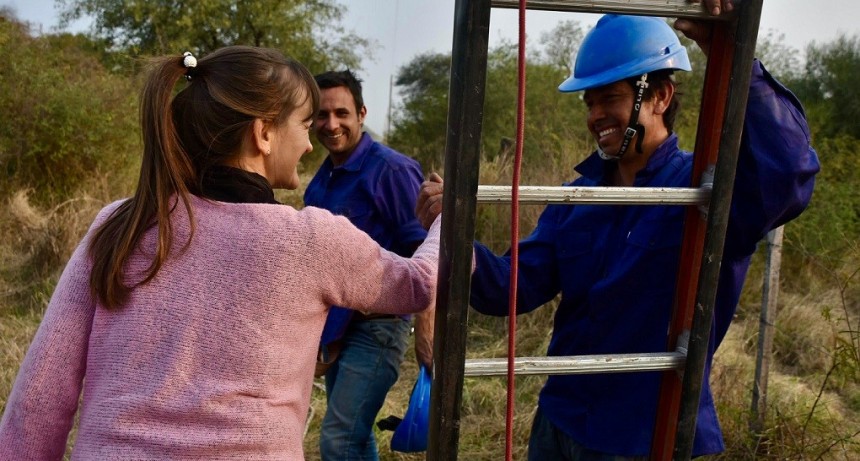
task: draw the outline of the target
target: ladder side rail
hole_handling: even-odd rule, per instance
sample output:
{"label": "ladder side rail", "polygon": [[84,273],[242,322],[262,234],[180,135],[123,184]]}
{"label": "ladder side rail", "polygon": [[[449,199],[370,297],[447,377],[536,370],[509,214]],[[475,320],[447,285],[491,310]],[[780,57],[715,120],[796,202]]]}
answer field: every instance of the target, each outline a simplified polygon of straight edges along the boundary
{"label": "ladder side rail", "polygon": [[715,175],[714,198],[710,203],[709,219],[695,310],[682,389],[682,397],[674,455],[675,459],[690,459],[693,447],[693,440],[713,317],[713,313],[725,237],[730,211],[736,168],[744,122],[757,36],[759,26],[763,0],[745,0],[738,5],[738,20],[734,38],[735,52],[723,129]]}
{"label": "ladder side rail", "polygon": [[445,155],[445,172],[446,184],[443,205],[434,342],[434,366],[431,393],[429,440],[426,459],[433,461],[457,461],[460,413],[464,375],[466,337],[476,211],[476,195],[478,180],[481,135],[488,49],[490,13],[490,0],[456,0],[455,9]]}
{"label": "ladder side rail", "polygon": [[[609,13],[645,16],[671,17],[717,21],[724,21],[734,17],[732,13],[720,15],[717,19],[709,15],[700,4],[689,3],[688,0],[528,0],[527,9],[534,10],[604,14]],[[492,7],[499,8],[514,9],[519,7],[519,0],[492,0]]]}
{"label": "ladder side rail", "polygon": [[[716,164],[730,80],[730,73],[734,50],[729,36],[734,23],[715,23],[705,77],[696,140],[694,162],[691,182],[701,182],[703,174]],[[676,350],[677,339],[689,331],[691,327],[705,238],[707,219],[698,209],[691,207],[686,212],[682,247],[677,277],[675,299],[673,305],[673,315],[669,330],[667,350]],[[668,372],[663,374],[651,450],[651,460],[670,460],[674,449],[682,387],[682,373]]]}

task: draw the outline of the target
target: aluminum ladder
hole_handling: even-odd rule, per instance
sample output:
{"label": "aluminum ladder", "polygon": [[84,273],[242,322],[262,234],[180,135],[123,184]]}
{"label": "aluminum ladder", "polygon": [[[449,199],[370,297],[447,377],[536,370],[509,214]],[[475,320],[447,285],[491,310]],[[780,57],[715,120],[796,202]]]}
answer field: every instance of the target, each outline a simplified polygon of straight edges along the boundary
{"label": "aluminum ladder", "polygon": [[[520,187],[520,203],[676,204],[687,207],[673,318],[666,353],[559,357],[516,357],[515,369],[518,374],[557,374],[656,371],[664,374],[651,456],[653,460],[686,459],[690,457],[709,338],[716,290],[746,105],[762,0],[737,1],[733,12],[715,17],[706,14],[702,5],[679,0],[531,0],[528,9],[588,13],[611,13],[707,20],[715,23],[707,67],[695,148],[692,188],[624,188]],[[456,0],[445,158],[445,181],[434,350],[435,369],[427,457],[430,461],[452,461],[457,459],[463,377],[505,375],[507,359],[464,360],[476,203],[510,202],[510,186],[478,186],[482,115],[485,87],[490,8],[519,8],[519,0]]]}

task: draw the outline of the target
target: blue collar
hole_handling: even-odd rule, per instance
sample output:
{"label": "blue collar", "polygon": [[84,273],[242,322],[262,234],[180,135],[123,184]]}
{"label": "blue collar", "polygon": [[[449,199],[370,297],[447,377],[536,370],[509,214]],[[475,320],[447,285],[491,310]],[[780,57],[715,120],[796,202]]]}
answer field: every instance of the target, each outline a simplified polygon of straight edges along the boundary
{"label": "blue collar", "polygon": [[[677,135],[673,132],[669,136],[651,155],[645,167],[636,174],[636,182],[652,177],[655,173],[661,169],[670,161],[672,154],[678,151],[678,140]],[[612,161],[603,160],[595,151],[573,169],[579,174],[596,184],[605,184],[606,176]],[[635,152],[630,155],[638,155]]]}
{"label": "blue collar", "polygon": [[333,166],[330,156],[327,156],[324,162],[326,167],[331,170],[340,169],[351,172],[360,171],[366,157],[366,156],[374,142],[371,136],[367,132],[363,132],[362,136],[351,154],[343,165],[336,167]]}

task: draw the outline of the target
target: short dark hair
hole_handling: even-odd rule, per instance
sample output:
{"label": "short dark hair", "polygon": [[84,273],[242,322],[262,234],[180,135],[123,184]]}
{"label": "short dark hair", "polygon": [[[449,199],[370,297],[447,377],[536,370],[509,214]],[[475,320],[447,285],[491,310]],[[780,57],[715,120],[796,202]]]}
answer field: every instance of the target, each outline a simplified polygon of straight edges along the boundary
{"label": "short dark hair", "polygon": [[[681,98],[682,94],[678,90],[678,83],[673,79],[673,69],[662,69],[648,74],[648,80],[649,86],[642,95],[645,100],[653,98],[654,94],[653,89],[659,87],[666,85],[671,85],[675,87],[675,93],[663,115],[663,120],[665,125],[669,132],[674,131],[674,123],[681,104]],[[637,77],[625,79],[636,92],[636,83],[641,77]]]}
{"label": "short dark hair", "polygon": [[358,113],[364,105],[362,91],[361,81],[351,70],[347,69],[342,71],[328,71],[314,76],[317,84],[321,90],[326,89],[340,87],[346,87],[352,95],[355,103],[355,108]]}

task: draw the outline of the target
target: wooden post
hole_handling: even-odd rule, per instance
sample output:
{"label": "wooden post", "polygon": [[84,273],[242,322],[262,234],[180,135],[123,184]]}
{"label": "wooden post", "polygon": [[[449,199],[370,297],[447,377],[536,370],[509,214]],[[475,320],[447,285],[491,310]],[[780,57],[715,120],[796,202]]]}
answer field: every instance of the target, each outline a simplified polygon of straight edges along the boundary
{"label": "wooden post", "polygon": [[772,350],[774,329],[780,281],[780,272],[783,236],[783,226],[769,232],[767,236],[768,250],[763,287],[758,346],[752,396],[750,430],[756,435],[760,434],[763,430],[767,411],[767,392],[769,369]]}

